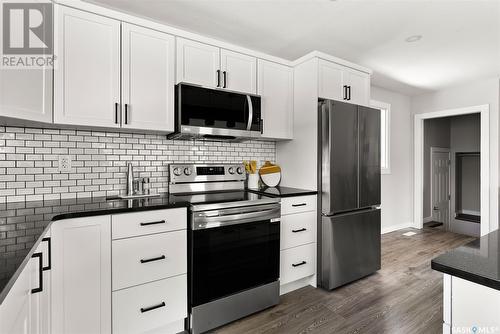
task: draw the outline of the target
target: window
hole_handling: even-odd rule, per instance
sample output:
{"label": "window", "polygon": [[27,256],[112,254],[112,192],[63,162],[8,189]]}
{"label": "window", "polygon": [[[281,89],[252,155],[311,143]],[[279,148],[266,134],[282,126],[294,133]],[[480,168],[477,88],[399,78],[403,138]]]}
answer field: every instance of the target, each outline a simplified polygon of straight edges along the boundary
{"label": "window", "polygon": [[391,105],[380,101],[371,100],[371,107],[377,109],[381,110],[381,174],[391,174],[390,167],[390,114]]}

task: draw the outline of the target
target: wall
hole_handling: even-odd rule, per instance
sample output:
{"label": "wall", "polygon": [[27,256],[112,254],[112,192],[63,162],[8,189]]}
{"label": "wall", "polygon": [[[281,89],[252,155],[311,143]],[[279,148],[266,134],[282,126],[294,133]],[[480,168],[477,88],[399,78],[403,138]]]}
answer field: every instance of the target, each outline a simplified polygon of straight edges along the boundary
{"label": "wall", "polygon": [[372,85],[371,92],[371,99],[391,104],[391,141],[390,145],[391,153],[391,162],[390,160],[391,174],[382,174],[381,185],[382,231],[385,232],[405,227],[411,226],[413,217],[413,200],[411,166],[411,149],[412,145],[411,130],[411,120],[410,97],[378,87]]}
{"label": "wall", "polygon": [[[9,202],[103,196],[114,195],[125,192],[126,163],[131,160],[137,172],[135,176],[150,177],[152,191],[163,192],[168,191],[168,164],[184,162],[197,163],[209,162],[216,163],[240,163],[244,160],[257,160],[260,166],[265,160],[275,161],[275,143],[267,141],[250,141],[241,143],[167,140],[165,135],[152,135],[91,131],[6,127],[0,126],[0,203]],[[72,171],[68,173],[58,173],[58,155],[70,155],[72,159]]]}
{"label": "wall", "polygon": [[[498,196],[499,152],[499,104],[500,80],[497,76],[489,79],[477,80],[475,82],[464,84],[435,92],[422,95],[412,98],[411,103],[412,115],[416,114],[439,111],[450,109],[489,104],[490,144],[490,187],[489,191],[490,199],[490,221],[486,223],[490,231],[498,229]],[[412,137],[413,139],[413,125],[412,127]],[[412,165],[413,163],[413,153],[412,155]]]}
{"label": "wall", "polygon": [[429,119],[424,121],[424,180],[423,211],[423,217],[428,219],[432,216],[431,203],[431,189],[430,166],[431,147],[450,148],[450,118],[439,118],[435,119]]}

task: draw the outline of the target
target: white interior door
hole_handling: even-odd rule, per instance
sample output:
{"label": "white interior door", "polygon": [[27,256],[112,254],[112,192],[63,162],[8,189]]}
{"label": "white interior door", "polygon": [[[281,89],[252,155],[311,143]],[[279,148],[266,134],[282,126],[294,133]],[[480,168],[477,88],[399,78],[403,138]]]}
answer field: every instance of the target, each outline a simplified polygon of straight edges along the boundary
{"label": "white interior door", "polygon": [[450,215],[450,154],[449,149],[441,149],[431,148],[431,199],[432,215],[433,221],[442,222],[445,227],[449,227]]}
{"label": "white interior door", "polygon": [[174,128],[174,91],[175,75],[174,71],[175,65],[175,40],[174,36],[130,24],[123,23],[122,28],[122,99],[123,107],[122,127],[127,128],[173,132]]}

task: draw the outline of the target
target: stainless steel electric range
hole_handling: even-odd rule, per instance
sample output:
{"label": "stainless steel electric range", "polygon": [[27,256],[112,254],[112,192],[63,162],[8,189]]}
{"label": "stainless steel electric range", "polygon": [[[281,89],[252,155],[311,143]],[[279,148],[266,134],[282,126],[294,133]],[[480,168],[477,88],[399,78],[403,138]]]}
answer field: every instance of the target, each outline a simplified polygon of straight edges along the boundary
{"label": "stainless steel electric range", "polygon": [[189,253],[189,306],[190,310],[189,327],[194,334],[207,331],[261,310],[276,305],[279,301],[279,256],[280,234],[280,199],[268,197],[245,191],[246,172],[242,164],[172,164],[169,168],[170,178],[169,182],[171,195],[191,203],[191,215],[188,241]]}

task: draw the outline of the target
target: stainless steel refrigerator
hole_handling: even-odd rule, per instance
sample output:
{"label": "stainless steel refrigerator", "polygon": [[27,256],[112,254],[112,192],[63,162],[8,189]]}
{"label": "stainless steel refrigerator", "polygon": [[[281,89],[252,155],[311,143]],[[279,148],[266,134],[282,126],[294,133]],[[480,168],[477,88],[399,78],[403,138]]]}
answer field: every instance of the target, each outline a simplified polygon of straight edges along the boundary
{"label": "stainless steel refrigerator", "polygon": [[368,275],[380,269],[381,265],[381,257],[380,172],[381,136],[380,131],[380,110],[331,100],[320,100],[318,108],[319,116],[319,164],[318,179],[321,197],[320,205],[321,211],[319,226],[320,239],[318,265],[318,283],[322,288],[330,290]]}

